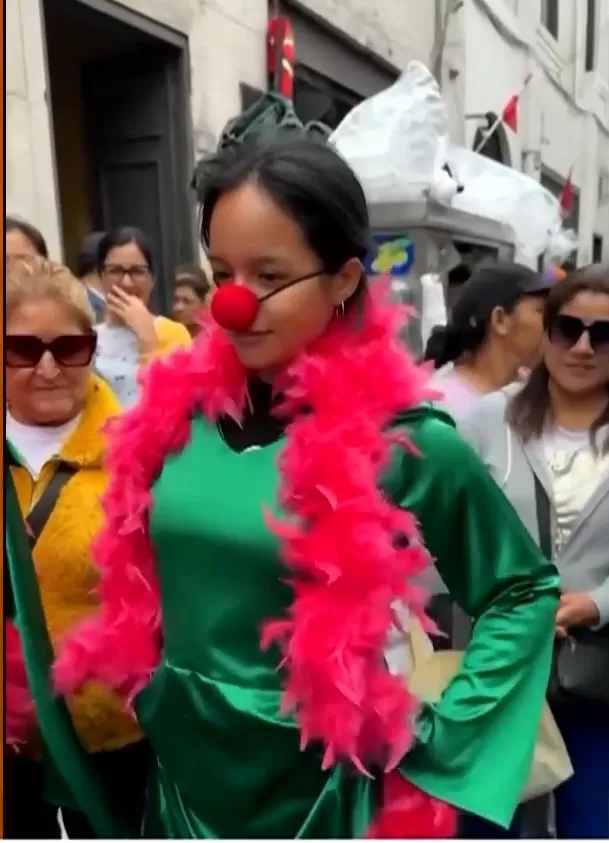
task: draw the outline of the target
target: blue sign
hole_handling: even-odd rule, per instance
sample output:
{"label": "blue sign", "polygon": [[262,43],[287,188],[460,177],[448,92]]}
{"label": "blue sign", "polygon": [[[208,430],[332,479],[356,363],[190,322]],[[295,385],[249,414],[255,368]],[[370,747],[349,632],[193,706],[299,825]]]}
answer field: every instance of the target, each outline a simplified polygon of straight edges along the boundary
{"label": "blue sign", "polygon": [[375,247],[374,253],[369,255],[366,261],[366,270],[369,275],[389,275],[393,277],[407,277],[414,262],[415,254],[414,243],[408,236],[392,234],[384,235],[380,234],[373,236]]}

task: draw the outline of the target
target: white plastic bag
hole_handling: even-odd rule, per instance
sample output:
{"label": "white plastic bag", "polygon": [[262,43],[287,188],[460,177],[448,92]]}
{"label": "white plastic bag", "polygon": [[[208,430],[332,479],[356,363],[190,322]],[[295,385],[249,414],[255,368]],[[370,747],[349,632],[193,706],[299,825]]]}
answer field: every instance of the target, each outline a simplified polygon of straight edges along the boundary
{"label": "white plastic bag", "polygon": [[529,176],[464,148],[450,144],[447,149],[448,163],[456,178],[464,187],[463,191],[454,197],[452,204],[455,208],[485,217],[510,226],[514,233],[517,261],[536,267],[539,255],[547,252],[559,263],[563,262],[576,247],[576,239],[573,233],[563,229],[560,205],[557,199],[537,181]]}
{"label": "white plastic bag", "polygon": [[429,193],[433,184],[440,183],[442,192],[447,193],[447,185],[441,175],[444,162],[447,137],[445,108],[439,88],[432,74],[422,63],[413,61],[393,85],[358,105],[349,113],[331,136],[332,143],[353,169],[361,182],[369,202],[390,202],[418,200]]}

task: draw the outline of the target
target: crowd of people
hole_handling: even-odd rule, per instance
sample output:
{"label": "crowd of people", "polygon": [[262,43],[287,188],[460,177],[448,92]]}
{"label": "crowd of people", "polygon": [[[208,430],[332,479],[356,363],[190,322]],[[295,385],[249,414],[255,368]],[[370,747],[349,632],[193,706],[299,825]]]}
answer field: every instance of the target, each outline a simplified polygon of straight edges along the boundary
{"label": "crowd of people", "polygon": [[[328,146],[302,137],[231,146],[199,164],[195,182],[201,211],[201,239],[213,276],[195,264],[175,268],[171,319],[153,313],[154,254],[142,231],[128,227],[86,236],[72,271],[53,259],[39,230],[19,219],[6,218],[5,479],[15,491],[17,518],[7,505],[5,588],[5,837],[55,840],[63,827],[70,838],[397,838],[533,836],[609,838],[609,267],[594,264],[566,274],[501,263],[480,266],[463,287],[446,324],[433,330],[421,365],[398,339],[404,313],[363,271],[370,241],[368,210],[362,187],[346,163]],[[425,603],[431,595],[458,607],[468,625],[461,666],[438,699],[421,700],[408,683],[409,623],[426,625]],[[573,766],[573,776],[543,797],[534,823],[522,796],[546,699]],[[32,569],[38,589],[28,590],[16,572]],[[66,730],[64,699],[75,731]]]}
{"label": "crowd of people", "polygon": [[[432,379],[443,391],[442,401],[457,422],[458,428],[490,472],[545,555],[554,560],[561,577],[562,594],[556,618],[556,639],[572,642],[594,628],[605,642],[599,645],[602,673],[592,681],[602,682],[609,669],[609,569],[605,550],[609,509],[609,267],[589,266],[557,279],[554,271],[538,274],[524,267],[514,265],[480,269],[465,287],[446,326],[439,327],[429,341],[426,356],[437,368]],[[552,709],[576,773],[554,793],[531,836],[543,836],[552,813],[557,838],[604,838],[609,832],[609,708],[606,694],[569,695],[551,698]],[[468,838],[520,837],[527,810],[523,806],[505,834],[473,817],[463,822]],[[539,499],[546,501],[545,525]]]}
{"label": "crowd of people", "polygon": [[[98,339],[95,354],[96,366],[101,375],[109,378],[112,386],[120,397],[122,406],[126,406],[137,397],[134,382],[134,372],[152,356],[190,343],[199,331],[201,318],[211,287],[206,271],[198,265],[183,265],[176,268],[172,286],[172,319],[152,315],[149,309],[155,278],[155,268],[151,249],[143,232],[134,227],[122,227],[111,232],[93,232],[83,239],[76,258],[72,275],[83,284],[91,310]],[[43,235],[32,224],[14,217],[7,217],[5,221],[6,240],[5,251],[6,259],[34,257],[49,259],[48,249]]]}

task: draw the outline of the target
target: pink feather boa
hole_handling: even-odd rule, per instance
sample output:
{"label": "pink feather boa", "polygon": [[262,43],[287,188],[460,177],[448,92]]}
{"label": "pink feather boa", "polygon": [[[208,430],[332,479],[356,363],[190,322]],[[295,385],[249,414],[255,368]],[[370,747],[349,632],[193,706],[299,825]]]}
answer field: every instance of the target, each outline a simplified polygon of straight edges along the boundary
{"label": "pink feather boa", "polygon": [[34,723],[34,707],[29,690],[19,635],[16,627],[12,621],[6,620],[5,625],[5,743],[16,750],[25,739],[29,730]]}
{"label": "pink feather boa", "polygon": [[[293,573],[294,599],[286,618],[268,621],[262,632],[262,647],[278,640],[282,648],[285,676],[283,708],[294,710],[305,746],[311,740],[325,744],[324,768],[346,758],[366,775],[365,764],[381,763],[388,773],[406,753],[412,740],[412,720],[418,704],[400,677],[392,676],[384,665],[383,651],[396,600],[425,620],[422,593],[409,583],[429,561],[419,542],[414,516],[392,505],[379,490],[379,478],[397,438],[385,432],[397,414],[429,397],[426,373],[414,364],[396,335],[404,319],[403,310],[379,301],[385,290],[367,302],[360,326],[337,319],[326,335],[287,369],[277,386],[285,397],[283,409],[291,418],[280,462],[280,502],[292,519],[268,524],[280,539],[285,563]],[[54,668],[56,687],[65,694],[92,678],[120,690],[130,700],[147,684],[160,658],[161,619],[153,549],[146,528],[152,485],[168,453],[180,450],[188,442],[190,413],[199,407],[210,421],[225,413],[239,419],[246,402],[247,375],[222,331],[211,325],[208,333],[191,348],[152,363],[146,371],[140,403],[113,423],[108,461],[111,481],[103,502],[106,522],[93,551],[100,571],[100,612],[71,633],[64,642]],[[383,813],[402,837],[408,835],[413,789],[430,817],[427,837],[445,836],[447,826],[437,823],[436,801],[394,773]],[[294,414],[305,405],[313,412]],[[407,538],[396,546],[395,535]]]}

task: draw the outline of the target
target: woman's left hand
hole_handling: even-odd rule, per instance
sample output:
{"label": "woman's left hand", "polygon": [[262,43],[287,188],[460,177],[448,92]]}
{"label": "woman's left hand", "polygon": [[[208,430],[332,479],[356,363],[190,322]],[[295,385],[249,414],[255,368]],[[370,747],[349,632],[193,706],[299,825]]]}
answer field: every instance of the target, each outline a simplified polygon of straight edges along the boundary
{"label": "woman's left hand", "polygon": [[142,300],[125,292],[121,287],[115,286],[107,297],[108,309],[120,318],[136,335],[141,353],[149,353],[154,351],[158,344],[158,340],[154,323],[154,318]]}
{"label": "woman's left hand", "polygon": [[600,620],[599,610],[595,602],[585,593],[568,593],[561,596],[558,610],[556,618],[556,627],[567,631],[569,627],[576,626],[586,626],[591,627],[597,625]]}

